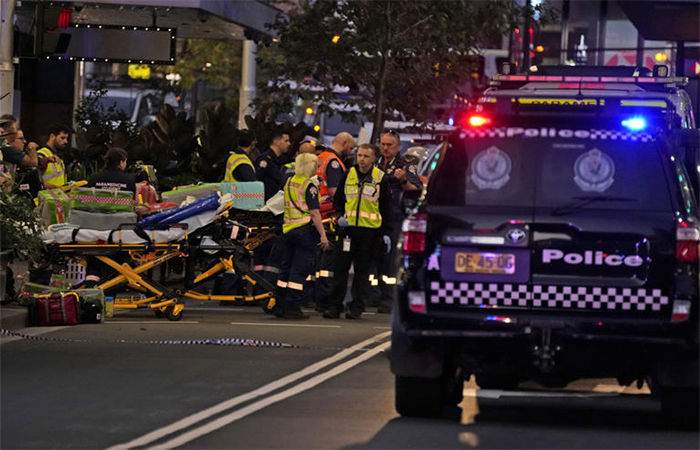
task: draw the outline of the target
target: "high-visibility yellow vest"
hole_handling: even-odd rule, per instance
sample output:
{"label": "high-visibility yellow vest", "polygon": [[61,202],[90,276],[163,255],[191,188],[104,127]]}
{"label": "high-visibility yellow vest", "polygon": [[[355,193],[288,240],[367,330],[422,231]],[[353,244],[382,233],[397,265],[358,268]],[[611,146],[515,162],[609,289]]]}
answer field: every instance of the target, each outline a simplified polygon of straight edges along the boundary
{"label": "high-visibility yellow vest", "polygon": [[231,152],[226,164],[226,169],[225,173],[224,182],[235,182],[239,181],[234,178],[233,173],[236,168],[243,164],[248,164],[254,171],[254,166],[249,158],[246,154]]}
{"label": "high-visibility yellow vest", "polygon": [[47,189],[60,187],[66,184],[65,169],[64,162],[47,147],[42,147],[37,153],[47,158],[55,157],[57,161],[48,163],[46,169],[42,175],[42,180],[45,188]]}
{"label": "high-visibility yellow vest", "polygon": [[306,202],[306,190],[312,184],[312,180],[299,175],[295,175],[289,179],[284,187],[284,214],[283,233],[287,233],[306,224],[311,222],[311,214],[308,206]]}
{"label": "high-visibility yellow vest", "polygon": [[360,185],[358,174],[355,167],[352,167],[348,173],[344,187],[344,191],[346,199],[345,208],[345,215],[350,226],[369,228],[379,228],[382,224],[382,219],[379,206],[380,188],[380,184],[384,176],[384,172],[373,166],[371,173],[371,180],[365,182]]}

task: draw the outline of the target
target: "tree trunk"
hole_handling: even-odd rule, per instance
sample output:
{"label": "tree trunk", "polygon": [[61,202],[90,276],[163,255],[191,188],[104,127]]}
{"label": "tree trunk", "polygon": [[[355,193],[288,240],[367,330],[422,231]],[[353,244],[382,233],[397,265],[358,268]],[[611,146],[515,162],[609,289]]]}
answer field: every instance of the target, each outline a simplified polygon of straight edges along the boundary
{"label": "tree trunk", "polygon": [[383,129],[384,121],[384,115],[385,91],[386,69],[387,63],[385,54],[382,57],[379,76],[377,81],[375,93],[375,113],[371,138],[369,143],[376,143],[378,140]]}

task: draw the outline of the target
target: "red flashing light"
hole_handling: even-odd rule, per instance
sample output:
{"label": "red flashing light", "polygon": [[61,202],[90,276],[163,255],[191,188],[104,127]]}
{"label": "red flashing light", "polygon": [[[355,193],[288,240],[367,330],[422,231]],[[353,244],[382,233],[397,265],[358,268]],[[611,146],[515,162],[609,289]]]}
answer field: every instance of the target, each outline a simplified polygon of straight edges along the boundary
{"label": "red flashing light", "polygon": [[488,118],[483,116],[475,115],[471,115],[473,116],[469,116],[468,121],[469,126],[474,127],[479,127],[490,124],[491,122],[492,121]]}
{"label": "red flashing light", "polygon": [[679,220],[676,231],[676,258],[679,263],[694,263],[698,261],[700,250],[699,252],[700,242],[700,228],[696,225],[690,223],[684,220]]}
{"label": "red flashing light", "polygon": [[57,20],[57,27],[60,29],[64,29],[70,27],[72,16],[72,8],[62,7],[59,12]]}

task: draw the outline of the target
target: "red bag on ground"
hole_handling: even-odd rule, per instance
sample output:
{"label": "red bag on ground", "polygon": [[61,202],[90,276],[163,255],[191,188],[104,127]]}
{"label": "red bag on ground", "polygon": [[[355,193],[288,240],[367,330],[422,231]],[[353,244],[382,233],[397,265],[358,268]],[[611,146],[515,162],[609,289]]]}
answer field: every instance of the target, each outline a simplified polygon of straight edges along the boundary
{"label": "red bag on ground", "polygon": [[71,292],[69,293],[54,293],[46,295],[37,296],[34,305],[34,315],[36,326],[46,326],[75,325],[79,323],[79,299],[76,293]]}

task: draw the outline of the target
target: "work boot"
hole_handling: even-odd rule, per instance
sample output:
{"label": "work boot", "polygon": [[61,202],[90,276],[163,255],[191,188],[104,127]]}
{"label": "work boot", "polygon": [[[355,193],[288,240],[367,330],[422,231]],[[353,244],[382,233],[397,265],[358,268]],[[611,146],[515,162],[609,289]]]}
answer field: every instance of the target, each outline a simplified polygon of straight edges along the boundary
{"label": "work boot", "polygon": [[360,319],[362,315],[362,312],[358,311],[349,311],[345,313],[345,317],[346,319],[355,320]]}
{"label": "work boot", "polygon": [[283,314],[277,317],[288,320],[305,320],[310,318],[309,316],[305,314],[299,309],[291,309],[293,310],[288,310],[283,313]]}
{"label": "work boot", "polygon": [[328,319],[336,319],[340,318],[340,312],[336,310],[326,310],[322,312],[322,317]]}

